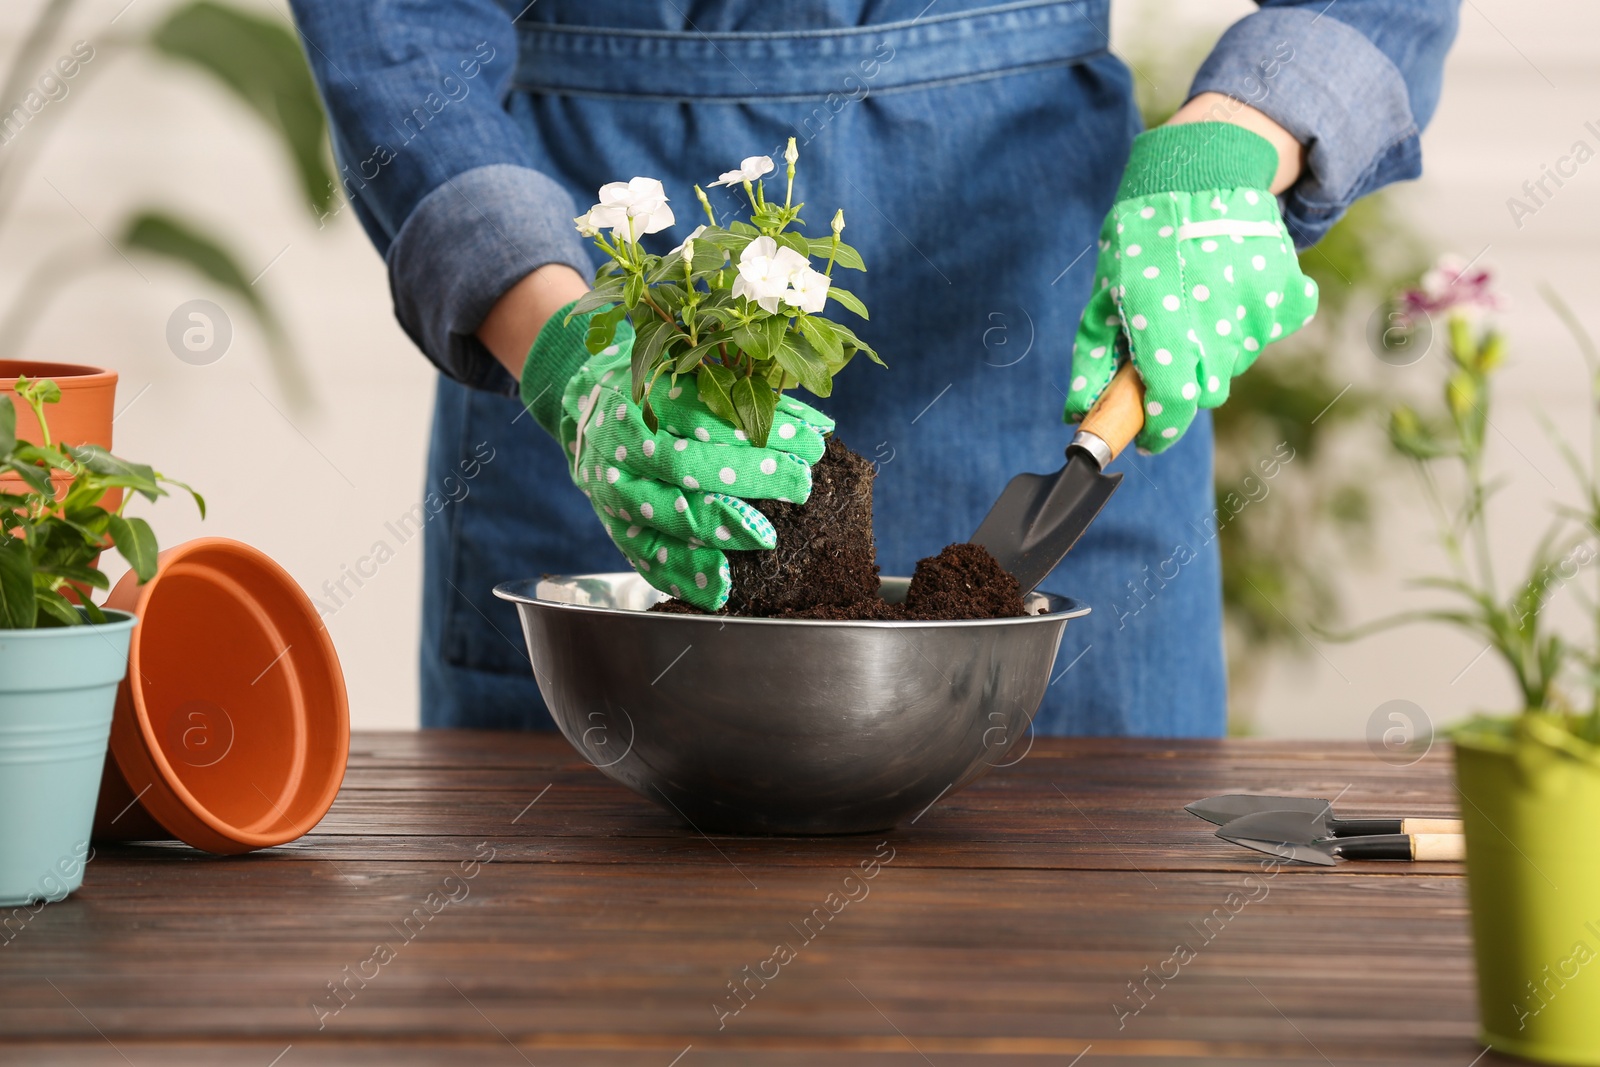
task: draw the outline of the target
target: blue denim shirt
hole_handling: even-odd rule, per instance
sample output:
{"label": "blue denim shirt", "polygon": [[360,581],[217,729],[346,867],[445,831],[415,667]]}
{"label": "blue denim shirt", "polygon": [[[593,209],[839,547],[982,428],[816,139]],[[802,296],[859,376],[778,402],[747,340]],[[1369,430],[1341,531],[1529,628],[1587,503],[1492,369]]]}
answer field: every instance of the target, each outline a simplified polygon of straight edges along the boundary
{"label": "blue denim shirt", "polygon": [[[442,4],[411,0],[353,4],[336,0],[291,0],[312,68],[328,109],[341,182],[355,213],[387,263],[397,318],[439,370],[468,385],[514,396],[515,385],[473,335],[492,306],[516,281],[543,264],[566,263],[588,276],[593,262],[572,224],[581,207],[559,183],[536,169],[515,111],[520,105],[518,31],[579,21],[632,33],[696,33],[714,50],[718,32],[779,34],[858,23],[913,25],[928,8],[921,0],[797,0],[780,4],[737,0],[695,7],[693,20],[671,1],[599,0],[587,3],[463,0]],[[1224,34],[1193,80],[1191,95],[1212,90],[1246,102],[1270,116],[1307,146],[1307,172],[1282,199],[1287,223],[1303,247],[1319,239],[1355,199],[1388,183],[1420,174],[1419,132],[1437,105],[1444,57],[1456,29],[1458,0],[1266,0]],[[605,76],[605,55],[579,57]]]}

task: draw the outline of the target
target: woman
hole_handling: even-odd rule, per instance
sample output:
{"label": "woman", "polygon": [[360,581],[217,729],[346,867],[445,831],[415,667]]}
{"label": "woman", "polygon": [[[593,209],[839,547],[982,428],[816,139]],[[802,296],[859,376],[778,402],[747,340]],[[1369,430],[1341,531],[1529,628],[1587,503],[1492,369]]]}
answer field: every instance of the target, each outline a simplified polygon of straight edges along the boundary
{"label": "woman", "polygon": [[398,320],[440,373],[429,465],[429,488],[493,448],[469,496],[427,526],[422,667],[425,726],[549,727],[510,610],[489,595],[497,581],[536,573],[616,570],[619,553],[570,470],[561,422],[592,372],[556,312],[583,292],[597,260],[572,223],[602,184],[640,174],[661,179],[682,223],[645,241],[657,253],[680,242],[693,224],[692,186],[795,138],[804,159],[799,194],[819,212],[842,206],[871,271],[851,287],[874,312],[867,337],[892,369],[854,362],[823,406],[847,442],[878,464],[876,527],[883,573],[909,574],[915,560],[969,534],[1012,474],[1058,467],[1068,430],[1111,376],[1120,337],[1147,386],[1147,428],[1118,495],[1048,584],[1098,609],[1071,629],[1036,728],[1053,733],[1219,735],[1226,719],[1218,554],[1207,528],[1212,506],[1209,414],[1263,347],[1308,321],[1316,300],[1289,247],[1314,243],[1358,196],[1420,172],[1419,129],[1434,111],[1456,0],[1354,0],[1267,3],[1223,34],[1170,125],[1141,136],[1128,67],[1107,51],[1108,0],[807,0],[803,2],[582,0],[364,4],[293,0],[309,58],[327,105],[346,193],[388,267]]}

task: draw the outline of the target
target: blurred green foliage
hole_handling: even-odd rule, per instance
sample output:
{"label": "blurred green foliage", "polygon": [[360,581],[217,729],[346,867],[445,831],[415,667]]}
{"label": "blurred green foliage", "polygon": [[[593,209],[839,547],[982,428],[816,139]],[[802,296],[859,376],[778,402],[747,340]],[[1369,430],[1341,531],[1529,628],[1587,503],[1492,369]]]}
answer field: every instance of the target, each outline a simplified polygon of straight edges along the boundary
{"label": "blurred green foliage", "polygon": [[[1307,632],[1341,618],[1340,573],[1361,562],[1371,541],[1373,504],[1368,486],[1394,461],[1362,445],[1374,421],[1387,413],[1376,396],[1359,384],[1359,363],[1375,359],[1366,342],[1367,320],[1402,282],[1412,281],[1431,259],[1422,241],[1381,193],[1358,202],[1316,246],[1301,253],[1300,266],[1320,286],[1319,313],[1311,325],[1266,350],[1250,371],[1234,381],[1229,402],[1214,412],[1216,508],[1225,520],[1241,496],[1261,500],[1219,525],[1230,689],[1230,733],[1250,734],[1256,701],[1268,667],[1279,657],[1313,655]],[[1191,78],[1212,42],[1199,33],[1186,36],[1197,43],[1187,51],[1171,49],[1172,33],[1136,32],[1130,54],[1137,101],[1147,126],[1163,123],[1184,101]],[[1287,443],[1295,455],[1270,482],[1262,482],[1260,464]],[[1132,24],[1148,31],[1163,15],[1151,6],[1131,5]]]}
{"label": "blurred green foliage", "polygon": [[1230,675],[1230,730],[1249,733],[1256,694],[1274,654],[1312,655],[1306,632],[1341,619],[1340,574],[1362,560],[1370,543],[1373,510],[1369,485],[1394,464],[1388,456],[1374,456],[1366,443],[1373,423],[1387,412],[1379,397],[1358,383],[1358,362],[1376,359],[1365,341],[1369,319],[1400,283],[1414,279],[1427,261],[1421,240],[1398,219],[1381,193],[1356,204],[1319,245],[1301,254],[1301,268],[1317,282],[1321,293],[1317,319],[1304,330],[1268,349],[1247,374],[1236,380],[1229,402],[1214,413],[1216,440],[1215,476],[1219,501],[1241,483],[1259,460],[1287,441],[1296,457],[1274,481],[1271,492],[1279,498],[1272,506],[1252,508],[1221,529],[1220,539]]}
{"label": "blurred green foliage", "polygon": [[[272,135],[295,174],[309,212],[322,217],[336,195],[326,121],[297,37],[286,18],[263,17],[248,9],[208,0],[174,6],[146,35],[96,39],[100,51],[144,51],[196,71],[243,103]],[[150,205],[134,206],[114,229],[117,249],[125,255],[155,257],[193,271],[241,302],[258,322],[269,345],[275,375],[291,406],[305,407],[311,400],[307,378],[273,307],[225,236],[179,211]],[[33,324],[48,310],[49,300],[72,278],[105,264],[104,246],[74,247],[65,242],[41,254],[0,320],[0,356],[17,354]],[[28,26],[4,76],[0,110],[12,107],[40,69],[47,70],[78,0],[45,0]],[[23,174],[61,115],[57,108],[29,122],[25,137],[18,137],[0,159],[0,214],[10,205]],[[83,70],[96,73],[110,61],[102,58]]]}

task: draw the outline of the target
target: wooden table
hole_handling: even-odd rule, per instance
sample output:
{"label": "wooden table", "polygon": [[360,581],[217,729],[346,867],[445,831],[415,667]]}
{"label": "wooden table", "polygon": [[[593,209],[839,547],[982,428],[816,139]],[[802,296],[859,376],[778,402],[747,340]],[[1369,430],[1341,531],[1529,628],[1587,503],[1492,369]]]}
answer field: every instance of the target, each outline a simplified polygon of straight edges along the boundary
{"label": "wooden table", "polygon": [[1264,858],[1222,843],[1182,803],[1235,789],[1339,797],[1342,812],[1448,815],[1454,807],[1448,755],[1438,751],[1411,768],[1389,768],[1360,744],[1251,741],[1038,740],[1028,755],[886,835],[827,839],[707,838],[601,776],[558,737],[462,732],[358,734],[344,791],[316,833],[293,845],[241,858],[214,858],[178,846],[100,847],[80,893],[31,917],[0,946],[0,1063],[307,1065],[311,1064],[634,1065],[649,1067],[762,1064],[1013,1065],[1232,1063],[1472,1064],[1479,1055],[1463,879],[1459,864],[1348,863],[1336,869],[1262,866]]}

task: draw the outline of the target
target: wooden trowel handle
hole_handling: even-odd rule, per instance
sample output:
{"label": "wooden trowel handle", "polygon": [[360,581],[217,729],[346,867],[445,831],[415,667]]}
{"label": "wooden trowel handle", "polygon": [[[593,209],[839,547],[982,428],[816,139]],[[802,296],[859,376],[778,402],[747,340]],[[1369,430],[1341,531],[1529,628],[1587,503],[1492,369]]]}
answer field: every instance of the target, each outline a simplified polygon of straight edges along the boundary
{"label": "wooden trowel handle", "polygon": [[1465,836],[1450,834],[1415,834],[1411,836],[1412,846],[1412,859],[1420,861],[1456,861],[1465,859]]}
{"label": "wooden trowel handle", "polygon": [[1079,434],[1090,434],[1106,444],[1109,454],[1101,463],[1102,468],[1118,455],[1138,434],[1144,426],[1144,384],[1130,360],[1124,363],[1080,424],[1078,430]]}

